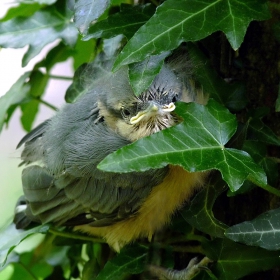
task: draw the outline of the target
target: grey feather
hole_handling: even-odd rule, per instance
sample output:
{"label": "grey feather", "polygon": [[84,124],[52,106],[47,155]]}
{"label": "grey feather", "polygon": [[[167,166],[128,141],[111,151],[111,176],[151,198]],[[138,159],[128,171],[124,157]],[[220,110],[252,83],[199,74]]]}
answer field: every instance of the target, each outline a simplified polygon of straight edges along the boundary
{"label": "grey feather", "polygon": [[184,81],[169,66],[165,65],[148,90],[139,97],[135,96],[129,83],[127,74],[128,68],[124,67],[115,73],[110,72],[112,61],[97,65],[93,65],[86,76],[90,77],[89,73],[94,73],[94,78],[85,80],[89,91],[72,104],[67,104],[52,118],[46,121],[28,134],[21,140],[18,146],[25,145],[22,155],[24,163],[40,163],[40,165],[33,165],[24,169],[22,176],[23,191],[25,195],[26,205],[25,217],[20,214],[16,215],[15,222],[18,228],[22,228],[28,225],[28,220],[43,223],[51,222],[61,225],[68,225],[89,224],[93,226],[105,226],[126,218],[134,214],[139,208],[154,186],[162,182],[168,171],[168,167],[144,172],[137,172],[121,174],[115,173],[106,173],[97,169],[97,164],[109,154],[130,143],[130,139],[126,138],[117,128],[112,127],[101,110],[105,108],[112,119],[129,124],[116,105],[120,104],[126,106],[135,114],[147,105],[151,98],[160,104],[169,104],[175,97],[180,100],[186,88]]}

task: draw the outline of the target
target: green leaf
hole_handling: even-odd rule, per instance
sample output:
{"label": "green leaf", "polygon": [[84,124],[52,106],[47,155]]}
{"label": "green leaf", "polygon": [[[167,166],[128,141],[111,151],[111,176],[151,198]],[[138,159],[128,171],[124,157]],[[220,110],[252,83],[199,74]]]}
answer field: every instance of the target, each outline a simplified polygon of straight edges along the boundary
{"label": "green leaf", "polygon": [[34,70],[31,74],[28,83],[31,87],[27,97],[28,101],[21,104],[21,109],[22,113],[21,120],[23,127],[26,131],[30,131],[32,127],[32,125],[38,112],[39,108],[39,100],[38,100],[43,94],[47,85],[49,79],[47,75],[44,74],[38,70]]}
{"label": "green leaf", "polygon": [[23,74],[10,89],[5,95],[0,98],[0,132],[2,129],[3,125],[6,120],[7,115],[7,111],[11,106],[16,105],[23,101],[27,96],[31,86],[26,84],[26,79],[30,76],[30,72],[26,72],[28,73]]}
{"label": "green leaf", "polygon": [[31,131],[32,127],[32,125],[38,112],[39,108],[39,101],[34,99],[26,103],[21,104],[21,112],[22,110],[21,122],[23,127],[27,132]]}
{"label": "green leaf", "polygon": [[280,145],[280,141],[279,139],[269,127],[264,124],[261,120],[257,119],[252,119],[254,120],[250,121],[249,128],[249,133],[250,131],[253,135],[251,137],[259,141],[262,141],[269,144],[278,146]]}
{"label": "green leaf", "polygon": [[158,7],[155,14],[146,24],[141,27],[131,39],[118,57],[115,63],[115,70],[124,65],[143,60],[150,55],[157,55],[164,51],[172,50],[179,46],[184,41],[196,41],[206,37],[216,31],[220,30],[224,32],[234,50],[238,49],[243,41],[245,33],[250,21],[255,20],[264,20],[269,18],[270,14],[266,3],[261,0],[245,0],[241,2],[234,0],[225,1],[215,0],[196,1],[188,0],[168,0]]}
{"label": "green leaf", "polygon": [[82,280],[95,279],[96,279],[97,276],[100,270],[100,267],[96,259],[91,259],[85,263],[82,274]]}
{"label": "green leaf", "polygon": [[136,246],[127,247],[121,250],[120,254],[119,254],[114,258],[107,262],[103,269],[100,273],[96,278],[96,280],[108,280],[115,279],[113,280],[123,279],[122,277],[127,274],[139,274],[145,269],[146,265],[146,261],[148,253],[146,247],[134,245]]}
{"label": "green leaf", "polygon": [[229,227],[218,220],[214,217],[212,210],[214,204],[218,196],[226,189],[224,183],[220,182],[219,185],[215,184],[210,184],[204,187],[204,189],[197,194],[191,201],[186,208],[181,213],[186,221],[197,229],[203,232],[208,234],[213,237],[223,237],[225,229]]}
{"label": "green leaf", "polygon": [[13,7],[8,10],[6,14],[0,21],[1,22],[5,21],[21,16],[28,17],[30,16],[40,9],[42,7],[37,3],[31,4],[19,3],[21,4],[16,7]]}
{"label": "green leaf", "polygon": [[117,36],[115,35],[123,34],[126,38],[130,39],[139,28],[145,23],[146,23],[153,14],[155,10],[154,6],[150,4],[133,6],[127,5],[122,4],[120,8],[120,12],[112,15],[107,18],[107,19],[97,22],[88,29],[88,34],[82,39],[87,40],[91,38],[111,38]]}
{"label": "green leaf", "polygon": [[236,242],[240,242],[252,246],[258,246],[265,249],[270,250],[280,250],[280,226],[279,222],[280,218],[280,208],[268,211],[260,215],[256,218],[251,221],[247,221],[233,226],[226,230],[225,235],[230,239]]}
{"label": "green leaf", "polygon": [[213,169],[219,170],[222,174],[223,179],[226,181],[232,190],[237,190],[248,176],[254,179],[257,184],[266,184],[266,177],[263,171],[252,159],[246,152],[234,149],[225,148],[225,145],[234,133],[236,129],[236,121],[234,116],[229,111],[213,100],[210,100],[206,106],[201,105],[194,103],[176,103],[176,113],[184,119],[182,123],[178,125],[137,141],[107,156],[98,166],[100,169],[113,172],[120,172],[143,171],[153,168],[161,168],[168,164],[179,165],[191,172],[201,171]]}
{"label": "green leaf", "polygon": [[7,48],[21,48],[29,44],[29,49],[23,58],[22,65],[26,66],[30,60],[34,57],[48,44],[58,39],[62,39],[67,45],[74,46],[78,34],[76,29],[70,21],[71,19],[71,14],[63,15],[54,8],[50,7],[43,10],[41,10],[29,17],[19,17],[0,23],[0,46]]}
{"label": "green leaf", "polygon": [[40,62],[36,64],[35,68],[37,69],[44,66],[49,73],[53,66],[60,62],[62,62],[66,60],[71,56],[73,56],[75,52],[74,49],[70,48],[63,43],[61,41],[60,43],[49,51],[45,58]]}
{"label": "green leaf", "polygon": [[265,143],[257,141],[251,141],[247,140],[244,145],[243,149],[250,154],[255,161],[257,163],[262,167],[267,175],[268,181],[270,185],[277,185],[278,177],[278,167],[277,163],[273,158],[267,157],[267,148]]}
{"label": "green leaf", "polygon": [[59,0],[35,0],[33,1],[37,2],[41,4],[45,4],[50,5],[58,1]]}
{"label": "green leaf", "polygon": [[[268,183],[273,186],[277,184],[278,176],[278,167],[276,162],[272,159],[267,157],[267,148],[264,142],[246,140],[243,146],[243,150],[247,152],[251,155],[255,162],[259,164],[264,170],[267,176]],[[247,181],[246,181],[239,190],[233,193],[232,192],[228,192],[228,196],[233,196],[238,194],[247,192],[257,186],[252,183],[253,182]]]}
{"label": "green leaf", "polygon": [[165,52],[159,55],[147,57],[145,60],[139,63],[134,63],[129,65],[129,71],[130,83],[133,89],[136,96],[140,94],[149,87],[157,74],[159,73],[162,66],[164,62],[164,60],[169,54],[169,52]]}
{"label": "green leaf", "polygon": [[83,41],[79,38],[77,41],[77,43],[74,50],[73,49],[72,54],[74,62],[74,67],[75,71],[79,66],[92,60],[96,55],[97,51],[97,47],[96,40]]}
{"label": "green leaf", "polygon": [[35,234],[36,233],[45,233],[48,231],[49,227],[48,225],[41,225],[37,227],[35,227],[29,230],[18,230],[16,229],[14,224],[11,224],[10,226],[3,231],[1,231],[0,240],[0,265],[4,265],[6,261],[8,254],[19,244],[25,239],[31,235]]}
{"label": "green leaf", "polygon": [[240,82],[232,84],[226,83],[217,73],[213,68],[209,59],[193,44],[188,44],[188,49],[189,55],[191,59],[192,64],[196,66],[194,70],[194,76],[197,81],[202,85],[203,91],[210,95],[210,97],[223,104],[229,109],[234,111],[238,111],[244,108],[247,103],[247,99],[245,95],[245,89],[244,84]]}
{"label": "green leaf", "polygon": [[273,25],[273,34],[275,38],[279,43],[280,41],[280,23],[279,21],[277,22]]}
{"label": "green leaf", "polygon": [[88,92],[88,88],[86,87],[85,86],[82,79],[82,75],[87,67],[87,64],[83,64],[74,72],[73,82],[69,87],[66,92],[65,97],[66,102],[70,103],[75,102],[77,98],[87,92]]}
{"label": "green leaf", "polygon": [[243,150],[249,153],[255,161],[255,162],[259,163],[263,160],[267,153],[267,149],[265,144],[261,142],[257,141],[247,140],[244,142],[243,149]]}
{"label": "green leaf", "polygon": [[29,94],[32,97],[38,98],[42,96],[44,93],[49,79],[48,75],[43,74],[42,72],[38,70],[34,70],[31,74],[28,82],[31,86]]}
{"label": "green leaf", "polygon": [[86,64],[81,65],[74,73],[73,83],[68,88],[65,96],[65,100],[70,103],[74,102],[80,96],[84,94],[93,89],[95,84],[107,74],[110,72],[111,73],[112,56],[115,56],[116,49],[119,45],[120,41],[122,37],[118,36],[111,39],[106,39],[107,42],[109,46],[104,48],[105,50],[96,57],[92,63]]}
{"label": "green leaf", "polygon": [[[278,94],[275,106],[275,112],[280,112],[280,84],[279,82],[278,89]],[[279,25],[280,27],[280,24]]]}
{"label": "green leaf", "polygon": [[205,243],[202,245],[204,250],[209,258],[215,262],[213,266],[211,266],[211,271],[215,274],[218,279],[229,280],[233,280],[240,279],[244,276],[255,272],[267,270],[271,269],[280,265],[279,252],[272,252],[259,248],[255,247],[251,247],[239,244],[226,239],[215,239],[214,241]]}
{"label": "green leaf", "polygon": [[32,3],[32,2],[41,4],[45,4],[50,5],[56,2],[58,0],[27,0]]}
{"label": "green leaf", "polygon": [[98,19],[105,11],[109,6],[111,2],[111,0],[79,0],[75,1],[75,12],[74,19],[76,27],[78,28],[81,33],[86,34],[90,23]]}
{"label": "green leaf", "polygon": [[31,252],[26,252],[20,255],[20,263],[24,265],[33,275],[37,276],[38,279],[44,279],[52,273],[53,269],[53,268],[51,265],[44,261],[44,259],[34,260],[34,254],[31,250]]}
{"label": "green leaf", "polygon": [[34,276],[37,279],[47,279],[48,276],[52,273],[53,269],[53,267],[42,259],[38,260],[35,259],[33,250],[32,252],[27,252],[23,253],[20,255],[20,259],[17,263],[13,263],[11,264],[13,268],[13,273],[9,279],[10,280],[27,279],[34,280]]}
{"label": "green leaf", "polygon": [[16,280],[20,279],[29,280],[34,280],[34,276],[30,274],[30,273],[22,264],[18,263],[14,263],[12,264],[13,270],[13,274],[7,279],[12,280]]}

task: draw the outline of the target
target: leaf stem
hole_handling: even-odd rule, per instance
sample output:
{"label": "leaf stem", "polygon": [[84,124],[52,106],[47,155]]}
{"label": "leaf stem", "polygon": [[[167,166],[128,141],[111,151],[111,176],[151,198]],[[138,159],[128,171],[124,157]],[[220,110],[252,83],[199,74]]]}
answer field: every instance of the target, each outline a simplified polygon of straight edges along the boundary
{"label": "leaf stem", "polygon": [[97,243],[105,243],[105,241],[101,239],[77,234],[67,232],[63,232],[52,229],[49,229],[49,232],[57,236],[61,236],[62,237],[75,239],[80,240],[89,241]]}
{"label": "leaf stem", "polygon": [[187,234],[186,236],[178,237],[169,239],[165,241],[164,242],[164,243],[169,244],[183,242],[194,241],[198,241],[202,243],[206,241],[208,241],[207,238],[204,237],[199,235],[191,234]]}
{"label": "leaf stem", "polygon": [[172,246],[173,251],[178,252],[194,253],[205,254],[204,251],[200,245],[196,246]]}
{"label": "leaf stem", "polygon": [[154,0],[151,0],[151,1],[155,6],[159,6],[159,5],[158,1]]}
{"label": "leaf stem", "polygon": [[209,241],[206,237],[200,235],[192,234],[188,234],[187,236],[187,240],[192,240],[201,242],[201,243]]}
{"label": "leaf stem", "polygon": [[260,185],[258,186],[265,190],[279,197],[280,197],[280,190],[277,189],[267,184],[265,185]]}
{"label": "leaf stem", "polygon": [[48,107],[53,110],[58,111],[58,108],[51,104],[45,101],[40,98],[37,98],[38,101]]}
{"label": "leaf stem", "polygon": [[277,163],[280,163],[280,158],[274,157],[266,157]]}
{"label": "leaf stem", "polygon": [[[142,243],[138,243],[147,247],[152,246],[152,247],[154,246],[157,248],[166,249],[170,248],[172,251],[179,252],[195,253],[204,254],[204,251],[201,245],[192,246],[180,245],[176,245],[176,246],[168,244],[168,243],[157,242],[155,243],[151,244]],[[186,241],[185,239],[184,241]]]}
{"label": "leaf stem", "polygon": [[74,79],[71,77],[56,75],[54,75],[48,74],[48,77],[52,79],[56,79],[65,80],[71,81]]}

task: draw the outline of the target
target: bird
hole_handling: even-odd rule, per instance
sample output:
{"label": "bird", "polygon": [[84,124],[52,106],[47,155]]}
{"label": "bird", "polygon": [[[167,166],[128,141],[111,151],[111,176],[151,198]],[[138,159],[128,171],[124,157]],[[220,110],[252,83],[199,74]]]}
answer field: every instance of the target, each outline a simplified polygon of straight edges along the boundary
{"label": "bird", "polygon": [[168,165],[162,168],[142,172],[116,173],[99,170],[97,166],[107,155],[142,138],[171,127],[181,122],[180,117],[174,112],[177,101],[205,104],[207,100],[202,91],[197,90],[191,78],[190,61],[177,54],[166,59],[160,71],[146,90],[136,97],[129,81],[128,66],[124,66],[115,72],[111,71],[113,59],[93,64],[84,74],[88,85],[85,93],[78,97],[75,102],[66,104],[51,118],[45,121],[30,132],[19,142],[18,147],[24,146],[21,156],[22,164],[27,166],[22,170],[22,186],[24,195],[19,199],[16,207],[14,221],[17,229],[27,228],[33,223],[45,224],[50,223],[56,226],[67,226],[84,233],[102,238],[118,253],[124,246],[141,238],[152,239],[153,235],[169,223],[173,214],[189,200],[195,190],[203,186],[207,176],[207,172],[189,172],[179,166]]}

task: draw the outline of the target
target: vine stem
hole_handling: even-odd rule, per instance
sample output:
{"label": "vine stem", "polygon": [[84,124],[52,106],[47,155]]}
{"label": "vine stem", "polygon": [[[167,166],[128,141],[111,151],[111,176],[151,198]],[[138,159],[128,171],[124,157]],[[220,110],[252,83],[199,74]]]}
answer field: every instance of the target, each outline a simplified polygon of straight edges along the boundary
{"label": "vine stem", "polygon": [[48,74],[48,77],[53,79],[57,79],[71,81],[74,79],[71,77],[56,75],[52,75]]}
{"label": "vine stem", "polygon": [[107,243],[104,240],[87,236],[81,235],[76,234],[72,233],[58,231],[51,228],[50,227],[49,232],[57,236],[61,236],[62,237],[76,239],[81,240],[94,242],[99,243]]}
{"label": "vine stem", "polygon": [[280,190],[277,189],[267,184],[265,185],[259,185],[261,188],[279,197],[280,197]]}
{"label": "vine stem", "polygon": [[51,104],[39,98],[37,100],[41,103],[53,110],[56,111],[58,111],[58,108]]}

